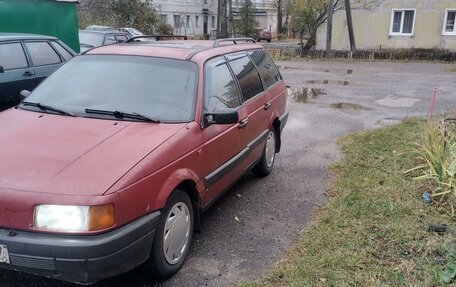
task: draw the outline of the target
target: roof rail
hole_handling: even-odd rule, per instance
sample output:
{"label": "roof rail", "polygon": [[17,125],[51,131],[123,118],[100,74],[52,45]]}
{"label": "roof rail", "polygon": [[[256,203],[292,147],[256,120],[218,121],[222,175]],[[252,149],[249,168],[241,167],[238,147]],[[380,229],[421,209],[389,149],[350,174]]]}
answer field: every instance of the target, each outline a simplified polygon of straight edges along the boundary
{"label": "roof rail", "polygon": [[256,42],[253,38],[247,37],[243,37],[245,38],[224,38],[215,40],[214,43],[213,47],[219,47],[220,45],[220,43],[227,42],[233,42],[233,44],[237,44],[238,41],[242,41],[256,43]]}
{"label": "roof rail", "polygon": [[157,41],[159,41],[163,39],[167,39],[167,40],[171,39],[175,39],[188,40],[188,37],[184,35],[141,35],[139,36],[135,36],[130,38],[126,41],[124,42],[126,43],[137,42],[134,40],[141,39],[146,39],[153,38]]}

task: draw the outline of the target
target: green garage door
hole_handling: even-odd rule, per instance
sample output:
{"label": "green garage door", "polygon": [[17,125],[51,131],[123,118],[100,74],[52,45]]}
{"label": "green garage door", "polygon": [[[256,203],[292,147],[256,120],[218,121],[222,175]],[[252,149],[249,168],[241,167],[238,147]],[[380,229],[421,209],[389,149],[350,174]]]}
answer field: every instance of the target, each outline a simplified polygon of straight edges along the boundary
{"label": "green garage door", "polygon": [[79,1],[74,0],[0,0],[0,32],[14,32],[29,33],[49,35],[57,37],[71,47],[74,51],[79,52],[78,25],[76,6]]}

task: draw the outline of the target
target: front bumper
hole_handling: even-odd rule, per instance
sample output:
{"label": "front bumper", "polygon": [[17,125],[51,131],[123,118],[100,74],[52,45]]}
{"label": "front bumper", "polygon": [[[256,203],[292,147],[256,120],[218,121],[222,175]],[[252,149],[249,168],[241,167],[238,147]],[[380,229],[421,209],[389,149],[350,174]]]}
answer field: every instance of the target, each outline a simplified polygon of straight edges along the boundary
{"label": "front bumper", "polygon": [[7,246],[10,258],[10,264],[0,263],[0,267],[48,277],[81,284],[88,284],[129,271],[147,260],[149,256],[155,232],[160,216],[159,210],[134,221],[113,231],[104,234],[91,236],[60,235],[18,231],[13,232],[5,229],[0,229],[0,244]]}

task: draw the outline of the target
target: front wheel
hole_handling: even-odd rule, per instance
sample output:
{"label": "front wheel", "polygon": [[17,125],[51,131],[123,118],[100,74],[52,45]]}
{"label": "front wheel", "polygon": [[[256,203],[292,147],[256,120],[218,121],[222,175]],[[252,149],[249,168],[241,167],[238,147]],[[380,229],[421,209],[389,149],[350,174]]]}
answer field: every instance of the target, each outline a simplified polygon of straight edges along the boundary
{"label": "front wheel", "polygon": [[155,278],[160,279],[165,279],[170,277],[180,269],[184,262],[188,252],[191,241],[193,229],[193,210],[191,201],[188,195],[183,191],[179,190],[175,190],[169,198],[163,210],[155,235],[150,258],[146,265],[151,269],[150,272],[153,272]]}
{"label": "front wheel", "polygon": [[266,176],[272,171],[275,159],[276,145],[276,134],[274,130],[275,129],[271,129],[268,134],[262,156],[259,163],[252,169],[252,172],[257,176],[262,177]]}

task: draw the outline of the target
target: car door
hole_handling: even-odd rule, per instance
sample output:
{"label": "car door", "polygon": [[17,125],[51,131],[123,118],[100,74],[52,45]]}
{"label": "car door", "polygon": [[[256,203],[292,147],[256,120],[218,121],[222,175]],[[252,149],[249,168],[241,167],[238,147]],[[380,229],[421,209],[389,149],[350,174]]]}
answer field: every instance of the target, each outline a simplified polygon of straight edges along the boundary
{"label": "car door", "polygon": [[229,124],[207,124],[207,119],[204,120],[205,123],[202,130],[204,162],[205,180],[206,185],[205,204],[212,202],[219,194],[233,183],[244,172],[240,164],[243,159],[243,147],[241,144],[242,119],[246,117],[245,109],[241,104],[239,90],[235,80],[226,62],[225,58],[219,57],[206,63],[204,70],[204,105],[203,109],[206,114],[231,109],[237,110],[239,117],[241,123]]}
{"label": "car door", "polygon": [[2,66],[3,73],[0,70],[0,103],[11,103],[6,106],[3,105],[4,108],[11,106],[19,102],[19,94],[21,90],[32,90],[35,84],[35,70],[31,67],[27,58],[21,42],[17,41],[18,42],[10,42],[0,43],[0,66]]}
{"label": "car door", "polygon": [[33,65],[35,70],[35,87],[44,79],[50,75],[62,65],[64,61],[59,55],[51,46],[47,41],[25,41],[25,45],[30,56]]}
{"label": "car door", "polygon": [[268,96],[264,89],[258,70],[246,52],[228,55],[229,65],[238,81],[247,115],[245,122],[245,127],[240,134],[241,138],[241,145],[249,150],[248,156],[243,163],[244,168],[248,167],[261,156],[269,127],[269,112],[270,104]]}

